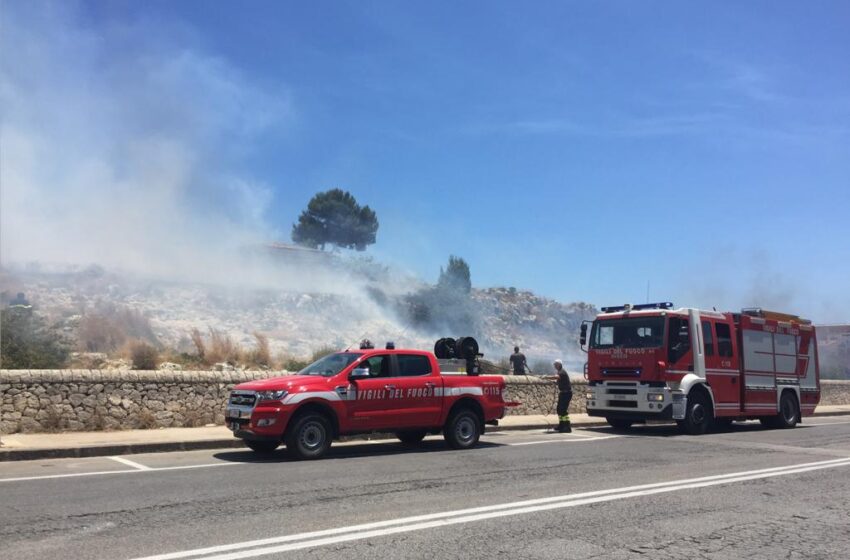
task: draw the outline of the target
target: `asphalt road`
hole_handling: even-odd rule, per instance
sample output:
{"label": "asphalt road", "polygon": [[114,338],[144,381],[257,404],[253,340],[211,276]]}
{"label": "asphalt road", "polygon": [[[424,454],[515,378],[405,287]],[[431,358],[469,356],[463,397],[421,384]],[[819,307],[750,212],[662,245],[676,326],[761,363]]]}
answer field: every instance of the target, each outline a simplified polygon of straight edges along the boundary
{"label": "asphalt road", "polygon": [[755,423],[739,424],[729,432],[696,437],[681,436],[668,426],[653,426],[619,434],[606,429],[581,430],[569,436],[536,431],[487,434],[477,450],[449,451],[437,437],[412,450],[394,442],[352,443],[335,447],[329,459],[316,462],[292,462],[282,453],[266,461],[235,449],[0,464],[0,558],[138,559],[345,558],[483,558],[847,558],[850,543],[850,417],[816,418],[793,430],[765,430]]}

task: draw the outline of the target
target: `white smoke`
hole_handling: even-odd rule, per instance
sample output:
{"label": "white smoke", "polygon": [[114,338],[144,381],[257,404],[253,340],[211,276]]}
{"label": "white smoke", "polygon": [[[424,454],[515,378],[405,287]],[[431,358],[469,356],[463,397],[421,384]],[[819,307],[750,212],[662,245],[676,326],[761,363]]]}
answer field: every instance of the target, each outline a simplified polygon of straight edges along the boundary
{"label": "white smoke", "polygon": [[[283,84],[275,85],[273,92],[251,83],[250,77],[192,42],[191,36],[161,21],[90,25],[72,3],[4,2],[0,4],[0,108],[0,263],[4,269],[39,271],[85,270],[87,264],[98,264],[109,273],[45,276],[25,273],[0,286],[6,292],[24,291],[43,312],[51,308],[68,321],[107,300],[138,309],[150,316],[160,339],[176,343],[194,327],[220,329],[245,344],[256,329],[269,334],[276,347],[303,356],[320,344],[349,344],[363,335],[424,348],[435,338],[412,327],[395,313],[394,297],[419,289],[423,282],[400,270],[370,261],[308,254],[289,258],[269,258],[262,245],[285,234],[269,223],[267,212],[275,189],[246,170],[248,157],[270,132],[285,130],[297,112]],[[515,341],[505,333],[519,322],[534,323],[535,311],[524,308],[499,325],[497,353],[508,353]],[[539,347],[554,355],[563,339],[562,327],[552,327]],[[501,313],[495,303],[491,315]]]}
{"label": "white smoke", "polygon": [[3,108],[0,160],[0,191],[3,262],[96,263],[133,272],[157,275],[209,277],[223,274],[221,263],[246,247],[273,237],[276,232],[265,221],[265,211],[271,199],[271,188],[240,170],[240,161],[269,127],[285,127],[291,110],[287,95],[272,95],[250,84],[245,77],[222,60],[184,43],[168,40],[166,30],[150,24],[86,27],[71,4],[2,3],[3,29],[0,40],[0,103]]}

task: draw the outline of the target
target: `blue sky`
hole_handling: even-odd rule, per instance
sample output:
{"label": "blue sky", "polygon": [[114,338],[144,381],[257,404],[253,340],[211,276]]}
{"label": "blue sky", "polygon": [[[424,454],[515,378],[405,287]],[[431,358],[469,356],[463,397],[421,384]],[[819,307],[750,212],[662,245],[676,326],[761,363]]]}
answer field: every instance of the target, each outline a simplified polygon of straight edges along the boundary
{"label": "blue sky", "polygon": [[221,103],[204,104],[207,94],[237,99],[221,117],[249,123],[220,128],[213,149],[219,164],[262,185],[261,210],[266,223],[283,238],[313,193],[337,186],[375,208],[381,222],[377,245],[369,253],[432,279],[451,253],[469,261],[476,286],[517,286],[563,300],[583,300],[602,305],[645,300],[648,283],[650,299],[722,309],[759,304],[796,312],[824,321],[850,321],[850,35],[848,2],[427,2],[183,2],[119,2],[78,4],[65,15],[63,25],[102,43],[93,67],[158,56],[168,59],[190,51],[227,78],[225,88],[198,88],[190,101],[213,115]]}

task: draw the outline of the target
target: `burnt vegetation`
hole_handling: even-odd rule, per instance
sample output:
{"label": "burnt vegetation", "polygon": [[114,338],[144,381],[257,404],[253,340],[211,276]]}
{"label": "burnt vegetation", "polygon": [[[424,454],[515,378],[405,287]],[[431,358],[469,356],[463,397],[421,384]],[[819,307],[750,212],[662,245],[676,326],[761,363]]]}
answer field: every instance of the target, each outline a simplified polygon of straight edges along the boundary
{"label": "burnt vegetation", "polygon": [[446,269],[441,268],[436,285],[426,287],[405,297],[401,302],[402,312],[413,327],[432,332],[445,330],[475,335],[478,331],[476,316],[471,296],[472,286],[470,269],[468,264],[463,258],[450,255]]}

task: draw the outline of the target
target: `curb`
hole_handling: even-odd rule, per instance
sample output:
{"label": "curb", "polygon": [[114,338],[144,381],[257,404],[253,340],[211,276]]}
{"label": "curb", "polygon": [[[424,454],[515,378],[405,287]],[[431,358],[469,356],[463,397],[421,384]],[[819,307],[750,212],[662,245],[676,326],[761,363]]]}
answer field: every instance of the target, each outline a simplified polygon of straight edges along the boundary
{"label": "curb", "polygon": [[[0,463],[4,462],[46,459],[75,458],[86,458],[106,456],[151,453],[229,448],[244,448],[245,446],[241,439],[235,438],[205,440],[123,444],[108,444],[61,448],[0,449]],[[552,428],[553,423],[537,423],[518,424],[507,426],[488,426],[489,431],[509,431]],[[389,438],[391,434],[379,434],[372,433],[345,437],[343,441],[362,440],[368,440],[385,436]],[[591,421],[575,425],[579,427],[594,427],[608,425],[604,422]]]}
{"label": "curb", "polygon": [[[0,462],[45,459],[74,458],[85,458],[120,455],[229,448],[243,448],[244,444],[240,438],[204,440],[124,444],[111,444],[61,448],[4,449],[0,448]],[[493,426],[487,428],[492,431],[512,431],[551,428],[555,423],[534,422],[521,424]],[[811,417],[850,416],[849,411],[825,411],[816,413]],[[607,426],[607,422],[594,420],[574,424],[577,428]],[[345,441],[375,439],[376,433],[345,437]]]}
{"label": "curb", "polygon": [[0,449],[0,462],[45,459],[72,458],[84,458],[119,455],[212,449],[227,448],[238,448],[245,447],[241,439],[232,438],[227,439],[188,441],[123,444],[113,444],[60,448]]}

